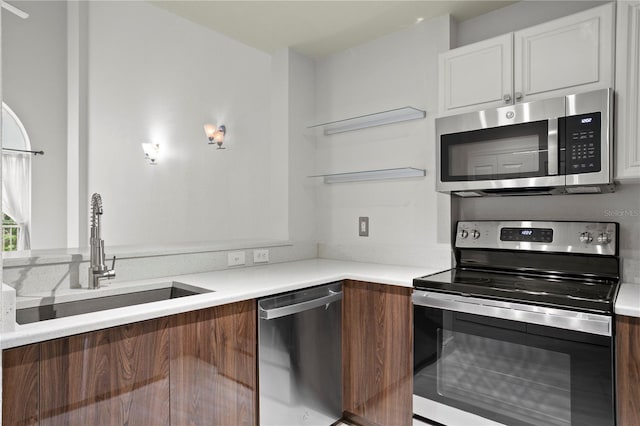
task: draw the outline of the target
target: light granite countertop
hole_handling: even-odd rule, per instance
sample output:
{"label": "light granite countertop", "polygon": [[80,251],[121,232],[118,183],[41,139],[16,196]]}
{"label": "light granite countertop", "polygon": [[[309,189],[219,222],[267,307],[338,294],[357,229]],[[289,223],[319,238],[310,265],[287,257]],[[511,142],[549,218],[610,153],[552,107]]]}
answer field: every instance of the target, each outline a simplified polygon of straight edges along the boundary
{"label": "light granite countertop", "polygon": [[[0,334],[0,349],[4,349],[135,322],[251,299],[258,298],[346,279],[358,280],[398,286],[412,287],[412,279],[439,271],[425,267],[414,267],[318,259],[265,265],[137,281],[114,283],[105,282],[99,290],[71,289],[58,290],[54,293],[36,293],[17,297],[13,308],[27,308],[46,304],[66,302],[160,288],[174,282],[189,286],[199,287],[211,291],[190,297],[141,304],[21,325],[17,324]],[[615,305],[615,314],[640,317],[640,284],[626,283],[621,285]]]}
{"label": "light granite countertop", "polygon": [[615,314],[620,315],[636,317],[640,317],[640,283],[623,283],[620,287],[614,308]]}
{"label": "light granite countertop", "polygon": [[172,282],[203,288],[212,292],[193,296],[136,305],[21,325],[15,324],[12,330],[0,333],[0,348],[4,349],[135,322],[281,293],[346,279],[358,280],[400,286],[411,287],[413,278],[437,272],[435,269],[318,259],[307,260],[250,267],[132,282],[113,283],[105,282],[98,290],[78,289],[57,290],[54,294],[46,293],[23,295],[16,298],[16,308],[22,308],[125,293],[163,287]]}

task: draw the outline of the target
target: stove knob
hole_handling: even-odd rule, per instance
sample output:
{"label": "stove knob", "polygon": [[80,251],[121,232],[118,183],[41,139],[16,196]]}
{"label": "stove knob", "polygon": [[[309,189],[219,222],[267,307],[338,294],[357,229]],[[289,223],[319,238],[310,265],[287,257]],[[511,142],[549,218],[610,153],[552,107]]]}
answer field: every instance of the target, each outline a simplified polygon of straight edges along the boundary
{"label": "stove knob", "polygon": [[474,230],[471,231],[472,238],[474,239],[478,239],[480,236],[480,232],[474,229]]}
{"label": "stove knob", "polygon": [[465,239],[467,238],[469,233],[467,232],[469,231],[462,229],[459,233],[460,238]]}
{"label": "stove knob", "polygon": [[593,239],[591,233],[587,232],[582,232],[580,235],[579,239],[581,243],[585,243],[587,244],[591,242],[592,242]]}
{"label": "stove knob", "polygon": [[598,235],[597,239],[597,243],[601,245],[605,245],[609,243],[611,241],[610,237],[608,233],[602,233]]}

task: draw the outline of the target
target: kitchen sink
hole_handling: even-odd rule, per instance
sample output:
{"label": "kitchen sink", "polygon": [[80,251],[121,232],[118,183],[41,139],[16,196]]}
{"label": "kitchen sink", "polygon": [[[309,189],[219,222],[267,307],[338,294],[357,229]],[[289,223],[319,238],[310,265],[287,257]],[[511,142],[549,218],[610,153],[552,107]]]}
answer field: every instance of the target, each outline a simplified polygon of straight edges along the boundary
{"label": "kitchen sink", "polygon": [[16,310],[16,323],[25,324],[82,314],[147,303],[167,300],[201,294],[213,291],[173,282],[164,287],[147,290],[129,292],[125,293],[58,303],[48,304]]}

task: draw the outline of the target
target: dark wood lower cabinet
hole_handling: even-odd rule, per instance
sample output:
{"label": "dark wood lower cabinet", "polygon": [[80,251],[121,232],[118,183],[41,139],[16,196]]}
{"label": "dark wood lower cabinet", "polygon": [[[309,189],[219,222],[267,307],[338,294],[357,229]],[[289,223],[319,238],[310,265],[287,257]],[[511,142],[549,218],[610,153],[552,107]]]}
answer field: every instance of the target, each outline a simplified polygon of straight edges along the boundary
{"label": "dark wood lower cabinet", "polygon": [[171,318],[171,423],[175,425],[245,425],[252,426],[257,424],[257,382],[256,302],[252,300],[178,315]]}
{"label": "dark wood lower cabinet", "polygon": [[9,349],[2,352],[3,393],[2,406],[2,422],[3,426],[14,425],[37,425],[39,421],[39,368],[40,350],[39,345],[30,345]]}
{"label": "dark wood lower cabinet", "polygon": [[3,390],[2,425],[94,425],[98,426],[119,425],[194,425],[219,426],[257,424],[256,364],[257,338],[255,301],[246,301],[67,337],[3,351]]}
{"label": "dark wood lower cabinet", "polygon": [[169,334],[167,317],[53,340],[41,343],[40,380],[40,424],[45,425],[169,425]]}
{"label": "dark wood lower cabinet", "polygon": [[[3,351],[3,426],[22,425],[155,425],[256,426],[258,421],[257,368],[257,320],[256,301],[250,300],[63,338]],[[343,373],[343,409],[346,417],[363,425],[410,426],[412,419],[412,356],[413,340],[411,292],[409,288],[345,280],[344,287],[342,330]],[[638,366],[638,350],[629,354]],[[631,401],[629,410],[638,409]]]}
{"label": "dark wood lower cabinet", "polygon": [[622,316],[618,316],[616,320],[616,349],[617,393],[617,412],[618,424],[622,426],[640,426],[640,318]]}
{"label": "dark wood lower cabinet", "polygon": [[343,289],[343,328],[342,339],[343,361],[343,406],[345,417],[363,425],[398,426],[407,426],[412,424],[412,400],[413,372],[412,359],[413,341],[411,289],[402,287],[376,284],[354,281],[345,281]]}

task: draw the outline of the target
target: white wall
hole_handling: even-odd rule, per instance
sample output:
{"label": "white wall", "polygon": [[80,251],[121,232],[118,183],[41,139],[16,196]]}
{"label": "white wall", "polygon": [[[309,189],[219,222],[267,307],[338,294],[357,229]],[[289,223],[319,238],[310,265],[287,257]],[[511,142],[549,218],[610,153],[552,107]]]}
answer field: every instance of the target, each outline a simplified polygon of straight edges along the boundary
{"label": "white wall", "polygon": [[[437,112],[437,53],[449,49],[450,19],[446,16],[412,26],[407,29],[331,56],[317,63],[317,122],[341,119],[410,105],[427,111],[427,119],[418,120],[327,136],[317,135],[315,173],[333,173],[409,166],[427,169],[427,177],[398,180],[326,185],[318,182],[319,251],[321,256],[357,260],[440,267],[448,264],[449,197],[435,193],[434,174],[435,165],[434,118]],[[370,216],[370,237],[358,237],[358,216]]]}
{"label": "white wall", "polygon": [[[2,31],[3,27],[2,18],[2,9],[0,6],[0,82],[2,82],[3,70],[2,63],[3,65],[2,55],[3,51],[2,46]],[[0,406],[3,406],[2,401],[2,385],[3,387],[2,379],[3,375],[2,368],[2,351],[0,348]],[[0,258],[0,286],[2,286],[3,260],[1,255]],[[4,306],[3,303],[4,298],[3,293],[0,289],[0,308]],[[0,106],[3,100],[3,95],[2,84],[0,84]],[[4,316],[0,316],[0,330],[3,329],[4,322],[3,319]],[[0,188],[1,186],[2,176],[1,169],[2,171],[1,161],[0,164]],[[2,133],[0,130],[0,148],[2,145]],[[0,129],[2,124],[2,114],[0,114]],[[0,196],[0,211],[2,206],[2,201]],[[0,426],[2,425],[2,416],[0,416]]]}
{"label": "white wall", "polygon": [[[272,149],[270,161],[274,164],[271,179],[275,187],[270,201],[273,206],[272,213],[286,219],[286,232],[293,243],[315,244],[317,237],[316,204],[316,187],[307,177],[314,166],[315,136],[306,131],[306,126],[315,116],[315,61],[289,49],[283,49],[272,55],[272,80],[271,84],[272,98]],[[276,226],[283,221],[277,221],[273,218]]]}
{"label": "white wall", "polygon": [[[288,217],[285,193],[288,176],[279,156],[286,146],[271,144],[271,56],[143,2],[90,2],[71,5],[68,28],[66,1],[16,1],[31,17],[25,21],[3,16],[6,102],[18,113],[31,137],[33,147],[45,150],[46,156],[33,159],[33,248],[58,248],[74,245],[87,246],[88,199],[93,191],[102,193],[105,202],[104,237],[108,246],[253,238],[287,238]],[[226,151],[208,145],[201,126],[209,122],[228,125]],[[163,155],[158,166],[150,167],[144,161],[140,143],[152,140],[162,144]]]}
{"label": "white wall", "polygon": [[67,7],[67,151],[67,195],[67,247],[81,247],[86,246],[89,239],[89,218],[87,212],[89,198],[87,185],[88,155],[88,59],[88,2],[68,2]]}
{"label": "white wall", "polygon": [[[203,27],[198,26],[145,2],[91,2],[89,6],[89,191],[102,193],[104,203],[104,234],[107,244],[116,245],[280,237],[286,226],[286,216],[270,215],[270,198],[274,189],[270,183],[273,164],[270,160],[270,84],[271,61],[270,56]],[[206,142],[202,126],[210,122],[227,125],[226,150],[217,150]],[[146,140],[161,144],[161,156],[157,166],[146,165],[140,144]]]}
{"label": "white wall", "polygon": [[316,65],[313,60],[289,50],[288,80],[289,84],[288,99],[289,136],[288,147],[288,161],[289,178],[288,182],[289,238],[293,241],[317,241],[318,235],[316,200],[316,186],[313,180],[308,178],[309,172],[314,169],[316,140],[314,134],[307,131],[306,126],[315,116]]}
{"label": "white wall", "polygon": [[31,242],[33,247],[42,248],[66,247],[66,166],[67,120],[66,17],[66,3],[57,1],[17,1],[12,3],[31,15],[25,21],[8,12],[2,15],[3,80],[4,100],[19,116],[29,135],[33,150],[44,150],[46,155],[34,157],[32,161],[32,213]]}
{"label": "white wall", "polygon": [[571,0],[567,1],[551,0],[523,0],[511,5],[459,23],[456,30],[456,42],[455,47],[464,45],[497,36],[575,13],[606,3],[608,1],[601,1]]}
{"label": "white wall", "polygon": [[[272,146],[268,160],[272,166],[273,173],[269,178],[273,187],[269,202],[272,206],[281,205],[286,208],[288,202],[288,167],[284,167],[288,162],[289,130],[289,73],[288,69],[289,63],[289,49],[284,49],[271,56],[271,114],[270,121],[271,131],[270,138]],[[274,208],[267,212],[270,216],[269,220],[276,226],[288,227],[289,219],[288,220],[289,211],[285,208],[284,210]]]}

